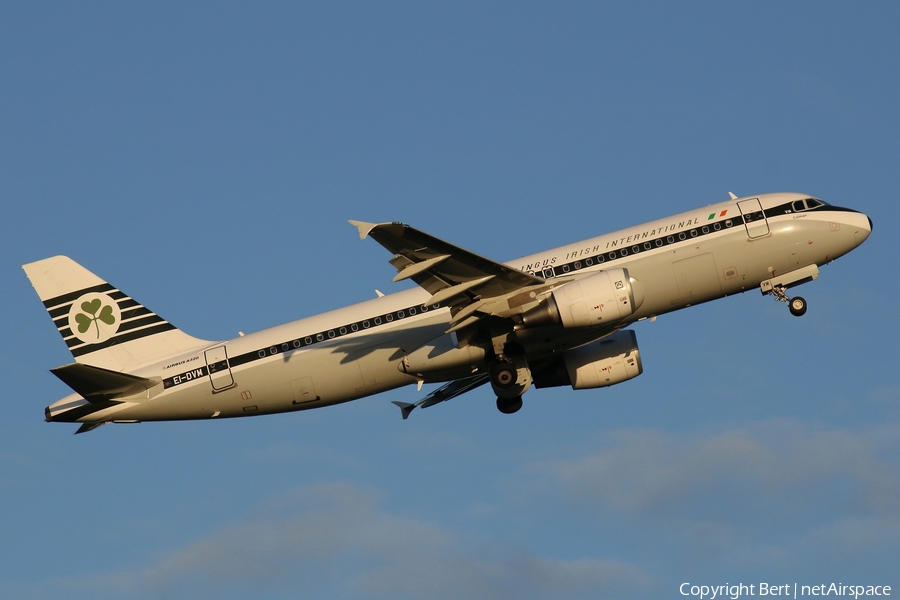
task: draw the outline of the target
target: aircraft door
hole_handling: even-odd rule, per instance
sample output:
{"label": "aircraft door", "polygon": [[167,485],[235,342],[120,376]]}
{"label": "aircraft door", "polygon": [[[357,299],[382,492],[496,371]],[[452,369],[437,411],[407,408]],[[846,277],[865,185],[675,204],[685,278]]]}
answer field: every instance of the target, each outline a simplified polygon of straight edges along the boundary
{"label": "aircraft door", "polygon": [[762,237],[769,233],[769,228],[765,214],[758,199],[755,198],[738,202],[738,207],[743,217],[747,233],[750,239],[754,239]]}
{"label": "aircraft door", "polygon": [[227,355],[226,347],[223,345],[205,351],[205,357],[210,380],[213,390],[216,391],[223,390],[233,386],[234,382]]}

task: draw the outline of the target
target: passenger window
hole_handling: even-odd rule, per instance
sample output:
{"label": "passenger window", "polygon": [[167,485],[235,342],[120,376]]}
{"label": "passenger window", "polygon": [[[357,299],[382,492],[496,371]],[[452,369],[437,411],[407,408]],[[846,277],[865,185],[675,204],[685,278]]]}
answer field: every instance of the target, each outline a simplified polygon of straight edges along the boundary
{"label": "passenger window", "polygon": [[624,248],[619,251],[620,256],[627,256],[628,252],[626,248],[625,250]]}
{"label": "passenger window", "polygon": [[632,246],[632,251],[633,253],[637,253],[640,251],[640,247],[636,245]]}
{"label": "passenger window", "polygon": [[340,329],[340,333],[341,335],[345,335],[347,332],[347,331],[346,327],[341,327]]}
{"label": "passenger window", "polygon": [[709,233],[709,229],[708,226],[703,226],[702,228],[702,232],[705,234]]}
{"label": "passenger window", "polygon": [[692,229],[690,232],[691,237],[697,237],[698,233],[696,229]]}
{"label": "passenger window", "polygon": [[655,239],[655,244],[658,248],[659,247],[663,246],[663,242],[661,239],[657,239],[656,241]]}
{"label": "passenger window", "polygon": [[667,241],[669,244],[674,243],[674,236],[670,236],[672,235],[668,236],[667,237]]}
{"label": "passenger window", "polygon": [[719,231],[721,228],[721,224],[719,223],[715,223],[713,226],[713,227],[715,231]]}
{"label": "passenger window", "polygon": [[586,259],[586,264],[587,266],[591,266],[593,265],[593,261],[591,258],[587,258],[589,259]]}
{"label": "passenger window", "polygon": [[684,232],[680,232],[678,237],[679,237],[680,240],[685,240],[687,236],[686,235]]}

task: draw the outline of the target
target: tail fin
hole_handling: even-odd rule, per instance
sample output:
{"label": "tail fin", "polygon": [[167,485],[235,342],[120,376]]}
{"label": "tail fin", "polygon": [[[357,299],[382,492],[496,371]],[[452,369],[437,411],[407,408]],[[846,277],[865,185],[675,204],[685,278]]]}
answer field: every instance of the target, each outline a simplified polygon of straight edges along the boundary
{"label": "tail fin", "polygon": [[56,256],[22,266],[28,277],[77,362],[116,371],[131,371],[174,354],[185,352],[211,343],[186,334],[68,257]]}

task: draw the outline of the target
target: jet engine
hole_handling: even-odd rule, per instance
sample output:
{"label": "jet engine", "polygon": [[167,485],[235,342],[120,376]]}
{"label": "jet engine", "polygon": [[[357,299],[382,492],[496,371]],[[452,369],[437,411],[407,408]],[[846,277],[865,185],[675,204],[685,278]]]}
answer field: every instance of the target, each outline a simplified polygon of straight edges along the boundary
{"label": "jet engine", "polygon": [[606,387],[637,377],[643,370],[635,333],[631,330],[623,330],[604,338],[566,352],[557,360],[534,374],[534,385],[538,388],[570,385],[574,389],[588,389]]}
{"label": "jet engine", "polygon": [[639,281],[629,277],[627,269],[619,268],[602,271],[580,279],[575,280],[553,289],[549,298],[536,307],[522,315],[521,327],[535,327],[556,324],[560,324],[565,328],[586,327],[604,325],[618,321],[634,313],[643,302],[643,289]]}

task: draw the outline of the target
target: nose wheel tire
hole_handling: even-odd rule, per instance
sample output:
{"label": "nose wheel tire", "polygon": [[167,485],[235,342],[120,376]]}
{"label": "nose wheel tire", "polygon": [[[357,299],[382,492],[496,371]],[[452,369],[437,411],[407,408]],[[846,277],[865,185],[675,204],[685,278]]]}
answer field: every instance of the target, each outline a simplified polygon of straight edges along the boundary
{"label": "nose wheel tire", "polygon": [[790,313],[795,316],[801,316],[805,314],[807,310],[807,303],[804,298],[798,296],[791,299],[788,304],[789,306]]}
{"label": "nose wheel tire", "polygon": [[500,412],[504,414],[512,414],[520,410],[523,404],[521,396],[513,398],[507,398],[497,397],[497,407]]}

